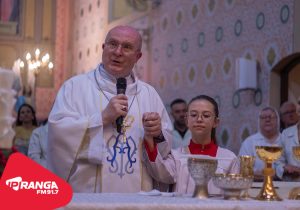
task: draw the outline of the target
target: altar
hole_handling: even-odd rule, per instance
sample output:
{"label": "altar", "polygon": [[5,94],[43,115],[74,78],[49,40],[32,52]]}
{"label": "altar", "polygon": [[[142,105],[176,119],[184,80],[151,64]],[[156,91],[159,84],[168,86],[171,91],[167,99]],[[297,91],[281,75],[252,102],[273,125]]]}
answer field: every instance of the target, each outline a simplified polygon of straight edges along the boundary
{"label": "altar", "polygon": [[[154,210],[198,210],[196,209],[206,210],[249,210],[300,210],[300,200],[287,200],[289,190],[293,187],[300,183],[294,182],[274,182],[274,185],[278,194],[284,201],[258,201],[253,199],[245,200],[224,200],[221,195],[212,196],[207,199],[200,200],[195,198],[192,198],[191,195],[177,195],[173,193],[130,193],[126,194],[116,193],[101,193],[97,194],[81,193],[74,193],[72,200],[69,204],[61,209],[66,210],[122,210],[145,210],[149,209]],[[257,195],[260,189],[259,188],[262,183],[254,183],[249,192],[251,196]]]}

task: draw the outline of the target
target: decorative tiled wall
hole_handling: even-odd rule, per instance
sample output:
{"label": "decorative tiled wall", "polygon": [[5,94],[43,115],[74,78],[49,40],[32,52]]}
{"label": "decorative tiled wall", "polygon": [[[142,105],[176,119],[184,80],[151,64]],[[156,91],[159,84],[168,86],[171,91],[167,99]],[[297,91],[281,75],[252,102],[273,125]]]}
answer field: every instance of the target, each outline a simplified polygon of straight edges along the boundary
{"label": "decorative tiled wall", "polygon": [[[250,0],[246,1],[238,0],[192,0],[183,2],[180,0],[163,1],[159,8],[153,11],[152,54],[152,75],[151,82],[156,88],[167,106],[174,98],[181,97],[188,100],[199,94],[207,94],[217,99],[220,107],[221,122],[217,130],[218,140],[221,145],[228,147],[237,153],[242,139],[257,131],[257,114],[263,106],[269,105],[269,96],[270,72],[273,66],[282,58],[292,53],[293,29],[293,0]],[[253,91],[240,92],[238,108],[233,107],[233,96],[236,90],[235,60],[240,57],[258,61],[260,68],[258,85],[261,90],[262,103],[255,104]]]}

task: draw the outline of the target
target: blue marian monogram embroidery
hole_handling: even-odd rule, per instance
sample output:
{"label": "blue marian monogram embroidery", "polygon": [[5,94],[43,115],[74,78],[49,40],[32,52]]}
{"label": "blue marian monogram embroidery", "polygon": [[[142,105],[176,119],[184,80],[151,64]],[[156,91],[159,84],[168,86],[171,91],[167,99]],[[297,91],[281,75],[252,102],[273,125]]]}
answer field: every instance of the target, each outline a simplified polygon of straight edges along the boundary
{"label": "blue marian monogram embroidery", "polygon": [[[127,137],[125,136],[126,129],[125,132],[121,133],[116,137],[112,136],[107,143],[106,147],[108,154],[107,158],[106,159],[110,164],[109,171],[112,173],[117,173],[117,174],[121,179],[124,175],[128,174],[132,174],[134,171],[133,164],[136,163],[136,158],[135,156],[137,152],[137,148],[136,144],[134,140],[131,136]],[[123,127],[130,128],[133,121],[131,117],[129,124],[125,124],[127,120],[125,118],[124,122],[125,122]],[[108,146],[110,145],[114,145],[112,147]]]}

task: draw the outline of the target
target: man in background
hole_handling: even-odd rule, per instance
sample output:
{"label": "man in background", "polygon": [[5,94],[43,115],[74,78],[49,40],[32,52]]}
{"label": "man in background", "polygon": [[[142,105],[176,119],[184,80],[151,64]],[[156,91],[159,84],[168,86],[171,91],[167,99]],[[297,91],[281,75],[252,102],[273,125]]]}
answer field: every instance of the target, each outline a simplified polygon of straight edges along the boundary
{"label": "man in background", "polygon": [[173,149],[177,149],[183,147],[188,146],[191,138],[191,134],[187,127],[186,120],[187,105],[186,101],[180,98],[176,98],[178,99],[173,100],[170,105],[171,109],[171,114],[174,120],[173,125],[174,129],[173,130],[173,138],[172,147]]}
{"label": "man in background", "polygon": [[297,113],[297,109],[296,104],[290,101],[287,101],[283,103],[280,108],[280,114],[281,126],[281,130],[285,129],[296,124],[299,120],[299,116]]}

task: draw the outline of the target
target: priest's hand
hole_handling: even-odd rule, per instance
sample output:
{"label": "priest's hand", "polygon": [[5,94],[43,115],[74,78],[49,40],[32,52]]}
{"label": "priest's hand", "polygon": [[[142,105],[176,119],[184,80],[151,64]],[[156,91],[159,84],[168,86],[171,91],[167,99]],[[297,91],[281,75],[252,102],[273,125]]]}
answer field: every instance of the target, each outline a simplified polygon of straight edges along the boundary
{"label": "priest's hand", "polygon": [[147,112],[143,114],[142,123],[143,121],[144,134],[144,138],[148,145],[150,149],[153,149],[154,147],[154,137],[160,136],[162,132],[161,119],[158,113],[154,112]]}
{"label": "priest's hand", "polygon": [[104,110],[102,112],[102,118],[103,124],[104,126],[109,124],[111,123],[115,123],[116,119],[120,116],[126,116],[128,111],[128,99],[126,95],[122,94],[119,94],[111,98],[108,104]]}

